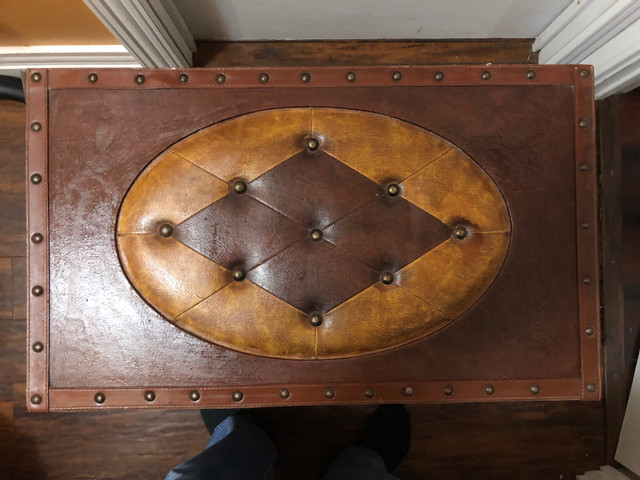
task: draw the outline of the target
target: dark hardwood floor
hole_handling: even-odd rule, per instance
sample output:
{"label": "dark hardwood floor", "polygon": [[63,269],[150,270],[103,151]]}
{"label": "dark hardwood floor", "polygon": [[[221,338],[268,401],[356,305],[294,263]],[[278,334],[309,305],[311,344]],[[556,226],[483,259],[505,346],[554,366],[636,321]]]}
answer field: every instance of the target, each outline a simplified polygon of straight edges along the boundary
{"label": "dark hardwood floor", "polygon": [[[55,414],[27,414],[25,406],[25,261],[24,104],[0,101],[0,309],[0,478],[13,479],[101,479],[162,478],[172,466],[197,453],[207,443],[208,435],[197,411],[133,411]],[[605,410],[602,403],[559,402],[530,402],[412,406],[412,450],[396,472],[401,479],[523,479],[570,479],[605,462]],[[257,410],[256,419],[270,432],[280,451],[277,469],[279,479],[315,479],[337,451],[354,440],[372,407],[305,407]],[[628,339],[629,359],[637,358],[640,303],[639,203],[640,158],[638,116],[640,95],[634,94],[622,114],[623,125],[636,130],[628,135],[626,151],[623,134],[623,199],[626,237],[623,246],[626,304],[630,333]],[[623,113],[634,104],[632,113]]]}

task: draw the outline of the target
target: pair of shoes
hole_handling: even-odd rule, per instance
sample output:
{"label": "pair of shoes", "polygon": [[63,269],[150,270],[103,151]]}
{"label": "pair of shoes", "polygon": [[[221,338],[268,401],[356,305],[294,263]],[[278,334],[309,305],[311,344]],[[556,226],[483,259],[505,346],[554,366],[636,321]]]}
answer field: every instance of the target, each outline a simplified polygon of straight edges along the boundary
{"label": "pair of shoes", "polygon": [[204,409],[200,411],[201,416],[210,435],[211,435],[217,426],[225,419],[230,416],[237,414],[242,409]]}
{"label": "pair of shoes", "polygon": [[411,432],[410,415],[403,405],[381,405],[368,420],[362,432],[357,445],[373,450],[383,458],[388,472],[392,472],[397,467],[408,452],[410,447]]}

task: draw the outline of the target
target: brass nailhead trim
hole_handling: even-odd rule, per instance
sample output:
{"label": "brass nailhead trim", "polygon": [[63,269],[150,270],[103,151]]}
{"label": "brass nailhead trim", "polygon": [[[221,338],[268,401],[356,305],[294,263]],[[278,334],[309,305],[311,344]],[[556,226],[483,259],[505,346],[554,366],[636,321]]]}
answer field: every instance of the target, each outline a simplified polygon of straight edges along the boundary
{"label": "brass nailhead trim", "polygon": [[580,171],[584,173],[586,173],[590,171],[590,166],[586,163],[582,163],[579,167]]}
{"label": "brass nailhead trim", "polygon": [[30,402],[35,405],[39,405],[42,401],[42,397],[38,394],[35,394],[30,397]]}
{"label": "brass nailhead trim", "polygon": [[485,387],[485,392],[487,395],[491,395],[495,392],[495,388],[491,385],[489,385]]}
{"label": "brass nailhead trim", "polygon": [[592,281],[590,277],[588,276],[584,276],[582,280],[583,284],[587,286],[591,285]]}
{"label": "brass nailhead trim", "polygon": [[448,386],[444,388],[444,394],[448,396],[451,396],[453,393],[453,388],[450,386]]}
{"label": "brass nailhead trim", "polygon": [[269,81],[270,77],[268,73],[263,73],[259,75],[259,78],[260,82],[265,83]]}
{"label": "brass nailhead trim", "polygon": [[530,388],[531,393],[534,395],[535,395],[539,394],[541,390],[539,386],[534,384]]}
{"label": "brass nailhead trim", "polygon": [[94,401],[98,404],[102,404],[105,402],[106,398],[106,397],[103,393],[99,392],[94,395]]}
{"label": "brass nailhead trim", "polygon": [[578,126],[583,129],[587,128],[590,124],[590,120],[586,118],[581,118],[578,123]]}
{"label": "brass nailhead trim", "polygon": [[595,393],[597,388],[595,384],[591,383],[589,384],[588,384],[586,388],[587,392],[591,393]]}
{"label": "brass nailhead trim", "polygon": [[402,74],[400,71],[394,71],[391,77],[393,81],[399,81],[401,80],[403,75]]}
{"label": "brass nailhead trim", "polygon": [[582,69],[580,72],[580,76],[583,78],[588,78],[590,75],[590,71],[587,69]]}
{"label": "brass nailhead trim", "polygon": [[35,342],[32,346],[33,351],[38,353],[43,351],[44,347],[42,343],[40,342]]}
{"label": "brass nailhead trim", "polygon": [[443,80],[445,76],[443,72],[439,71],[434,74],[434,79],[437,81],[441,81]]}
{"label": "brass nailhead trim", "polygon": [[332,389],[326,389],[324,393],[324,396],[328,399],[333,399],[335,396],[335,391]]}
{"label": "brass nailhead trim", "polygon": [[37,82],[39,82],[42,78],[41,74],[37,72],[36,72],[31,75],[31,77],[32,81]]}
{"label": "brass nailhead trim", "polygon": [[492,77],[491,72],[487,71],[483,71],[481,75],[482,80],[488,80]]}
{"label": "brass nailhead trim", "polygon": [[98,80],[98,75],[95,73],[90,73],[88,76],[88,81],[92,83],[96,83]]}
{"label": "brass nailhead trim", "polygon": [[348,72],[346,75],[346,77],[347,81],[352,82],[356,80],[357,76],[355,72]]}
{"label": "brass nailhead trim", "polygon": [[593,336],[595,333],[595,329],[592,327],[587,327],[585,330],[585,334],[588,336]]}
{"label": "brass nailhead trim", "polygon": [[35,296],[39,296],[43,294],[43,287],[39,285],[35,285],[31,290],[32,294]]}
{"label": "brass nailhead trim", "polygon": [[201,397],[199,392],[194,390],[190,392],[189,397],[193,402],[197,402]]}
{"label": "brass nailhead trim", "polygon": [[310,74],[305,72],[301,74],[301,80],[303,83],[307,83],[311,80],[311,76]]}
{"label": "brass nailhead trim", "polygon": [[582,221],[581,226],[585,230],[590,228],[590,222],[585,220],[586,221]]}
{"label": "brass nailhead trim", "polygon": [[42,129],[42,125],[38,122],[33,122],[30,127],[32,131],[37,132],[38,132]]}
{"label": "brass nailhead trim", "polygon": [[144,84],[146,80],[144,75],[140,74],[138,74],[134,79],[136,84],[140,85]]}
{"label": "brass nailhead trim", "polygon": [[41,183],[42,179],[42,177],[40,174],[34,173],[30,178],[31,182],[36,185]]}
{"label": "brass nailhead trim", "polygon": [[533,70],[528,70],[526,73],[526,77],[529,79],[535,79],[536,75],[536,72]]}
{"label": "brass nailhead trim", "polygon": [[226,80],[226,76],[223,74],[218,74],[216,77],[216,79],[217,83],[221,84],[225,82]]}
{"label": "brass nailhead trim", "polygon": [[404,396],[413,396],[415,392],[414,388],[410,386],[406,386],[401,390],[401,394]]}
{"label": "brass nailhead trim", "polygon": [[244,394],[240,391],[236,391],[232,393],[232,398],[235,402],[239,402],[243,400],[244,396]]}
{"label": "brass nailhead trim", "polygon": [[189,79],[189,76],[187,74],[183,73],[179,75],[179,81],[182,83],[187,83]]}
{"label": "brass nailhead trim", "polygon": [[364,396],[367,398],[373,398],[374,396],[374,391],[371,389],[366,389],[364,393]]}
{"label": "brass nailhead trim", "polygon": [[144,399],[148,402],[152,402],[154,401],[156,397],[154,392],[152,391],[146,391],[144,394]]}
{"label": "brass nailhead trim", "polygon": [[34,243],[38,244],[42,242],[43,240],[43,235],[39,233],[34,233],[31,237],[31,241]]}
{"label": "brass nailhead trim", "polygon": [[290,392],[288,389],[284,388],[280,390],[279,393],[280,398],[284,399],[288,399],[290,396]]}

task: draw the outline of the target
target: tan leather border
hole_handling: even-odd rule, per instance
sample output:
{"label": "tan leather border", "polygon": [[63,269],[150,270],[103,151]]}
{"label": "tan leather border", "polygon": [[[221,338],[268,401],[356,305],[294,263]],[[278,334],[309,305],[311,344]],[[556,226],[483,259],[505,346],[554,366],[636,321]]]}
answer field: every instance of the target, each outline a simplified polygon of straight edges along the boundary
{"label": "tan leather border", "polygon": [[[543,400],[578,400],[581,396],[581,379],[532,379],[505,381],[467,381],[451,382],[441,381],[365,384],[338,384],[266,385],[211,388],[173,388],[151,387],[143,389],[51,389],[50,394],[50,407],[52,411],[84,410],[88,408],[112,409],[125,408],[216,408],[317,405],[369,404],[388,403],[447,403]],[[97,394],[102,394],[104,401],[98,404],[95,399]],[[237,391],[242,394],[240,402],[232,398]],[[153,401],[147,401],[144,395],[153,392]],[[197,391],[198,401],[192,401],[190,395]],[[282,398],[281,392],[285,388],[289,394],[287,398]]]}
{"label": "tan leather border", "polygon": [[[151,89],[158,88],[247,88],[298,87],[302,88],[327,87],[406,86],[461,86],[486,85],[573,85],[573,66],[517,65],[497,65],[477,66],[466,65],[461,66],[380,66],[358,67],[297,67],[255,68],[233,67],[214,69],[116,69],[100,70],[78,69],[56,69],[50,71],[50,89],[63,89],[90,88],[96,89],[111,88]],[[91,73],[97,73],[97,81],[91,83],[88,78]],[[302,73],[307,73],[311,76],[308,82],[302,82]],[[346,75],[351,72],[356,74],[355,81],[349,81]],[[144,83],[135,83],[138,75],[144,76]],[[268,74],[268,81],[262,82],[259,77],[263,74]],[[399,80],[392,79],[396,71],[402,75]],[[186,82],[179,81],[183,73],[189,77]],[[216,77],[224,74],[224,82],[219,83]],[[527,72],[534,72],[534,78],[527,78]],[[436,79],[437,72],[445,76],[440,80]],[[485,72],[489,72],[489,79],[482,79]]]}
{"label": "tan leather border", "polygon": [[[40,81],[34,81],[32,75],[35,71],[27,71],[27,116],[26,135],[27,157],[26,177],[27,205],[27,259],[28,263],[27,276],[27,312],[28,320],[27,343],[27,367],[26,404],[29,411],[45,411],[49,410],[48,395],[48,362],[49,356],[48,333],[49,317],[49,246],[48,223],[48,161],[47,157],[48,117],[48,76],[46,70],[37,70],[40,76]],[[42,243],[34,243],[30,239],[35,232],[43,235]],[[35,286],[43,287],[43,293],[37,297],[31,292]],[[41,175],[41,182],[35,185],[31,180],[33,174]],[[41,129],[37,131],[33,130],[34,121],[41,125]],[[43,345],[41,351],[33,347],[38,342]]]}
{"label": "tan leather border", "polygon": [[[349,404],[397,402],[407,403],[536,400],[601,400],[602,388],[600,355],[599,274],[597,188],[595,145],[595,117],[593,99],[593,68],[586,66],[491,65],[487,66],[419,66],[197,69],[179,70],[146,70],[34,69],[27,73],[28,100],[27,121],[27,237],[36,232],[42,233],[45,239],[39,245],[28,241],[28,344],[27,405],[30,411],[49,411],[124,408],[199,408],[208,407]],[[573,85],[575,93],[576,226],[578,249],[578,272],[581,349],[581,378],[490,381],[474,380],[448,382],[428,381],[405,383],[246,386],[211,388],[188,387],[174,389],[147,387],[134,388],[49,389],[48,378],[48,289],[49,281],[47,163],[47,93],[49,89],[107,88],[203,88],[393,86],[468,86],[472,85]],[[31,287],[41,285],[45,292],[38,297],[31,295]],[[42,183],[35,185],[28,179],[35,173],[42,175]],[[237,391],[243,392],[242,402],[233,401],[232,394]],[[106,397],[104,403],[98,404],[93,397],[100,392]],[[302,72],[311,73],[311,81],[307,83],[301,81]],[[262,84],[258,78],[261,73],[269,73],[269,81]],[[137,74],[146,76],[142,86],[134,83]],[[98,82],[89,83],[88,74],[98,73]],[[35,352],[32,345],[37,342],[43,343],[42,352]],[[348,72],[356,73],[356,81],[350,82],[345,78]],[[29,128],[37,120],[43,128],[36,132]],[[396,71],[403,73],[400,81],[394,81],[391,76]],[[155,397],[150,403],[143,396],[153,390]],[[284,400],[279,393],[284,387],[291,395]],[[216,83],[218,73],[225,74],[225,83]],[[39,82],[33,82],[32,74],[37,72],[42,76]],[[199,401],[191,400],[190,393],[198,391]],[[184,73],[189,77],[186,83],[180,82],[179,76]],[[442,81],[435,80],[436,71],[444,73]],[[368,399],[363,392],[373,389],[374,396]],[[582,118],[589,122],[585,129],[579,125]],[[326,389],[334,390],[333,398],[327,398]],[[490,78],[484,81],[481,74],[490,71]],[[36,404],[31,401],[38,394],[42,402]],[[526,77],[529,71],[536,72],[533,79]],[[411,387],[414,393],[408,397],[406,387]],[[493,394],[487,394],[487,386],[493,386]],[[583,163],[588,165],[587,172],[580,170]],[[452,395],[445,394],[446,387],[452,388]]]}
{"label": "tan leather border", "polygon": [[[598,184],[595,129],[596,118],[595,114],[593,72],[592,67],[576,66],[574,70],[575,88],[575,131],[577,250],[578,270],[577,274],[581,348],[582,398],[586,400],[600,400],[602,396],[602,380],[600,322],[600,277],[598,241]],[[588,124],[585,129],[581,125],[585,120]]]}

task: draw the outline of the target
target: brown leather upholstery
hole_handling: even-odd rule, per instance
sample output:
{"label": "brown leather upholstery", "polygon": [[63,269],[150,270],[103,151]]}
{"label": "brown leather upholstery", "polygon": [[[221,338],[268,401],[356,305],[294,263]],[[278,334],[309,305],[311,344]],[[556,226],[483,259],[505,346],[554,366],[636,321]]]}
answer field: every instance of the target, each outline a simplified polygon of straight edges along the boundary
{"label": "brown leather upholstery", "polygon": [[[509,245],[510,218],[501,193],[486,172],[456,146],[426,130],[391,117],[354,110],[326,108],[285,108],[249,114],[210,126],[178,142],[151,162],[132,186],[122,204],[117,227],[117,247],[125,273],[140,295],[165,317],[188,332],[222,346],[258,355],[300,359],[351,357],[397,347],[435,332],[462,314],[489,288],[501,267]],[[308,137],[319,141],[318,151],[304,149]],[[322,323],[313,327],[308,320],[310,314],[322,314]],[[161,236],[159,229],[164,223],[173,227],[168,238]],[[399,184],[399,195],[387,195],[388,184]],[[238,193],[232,188],[239,179],[247,189]],[[384,273],[394,274],[384,283],[379,280]],[[322,233],[314,239],[310,234],[315,228]],[[235,282],[231,272],[241,271]],[[461,226],[463,235],[452,234]]]}

